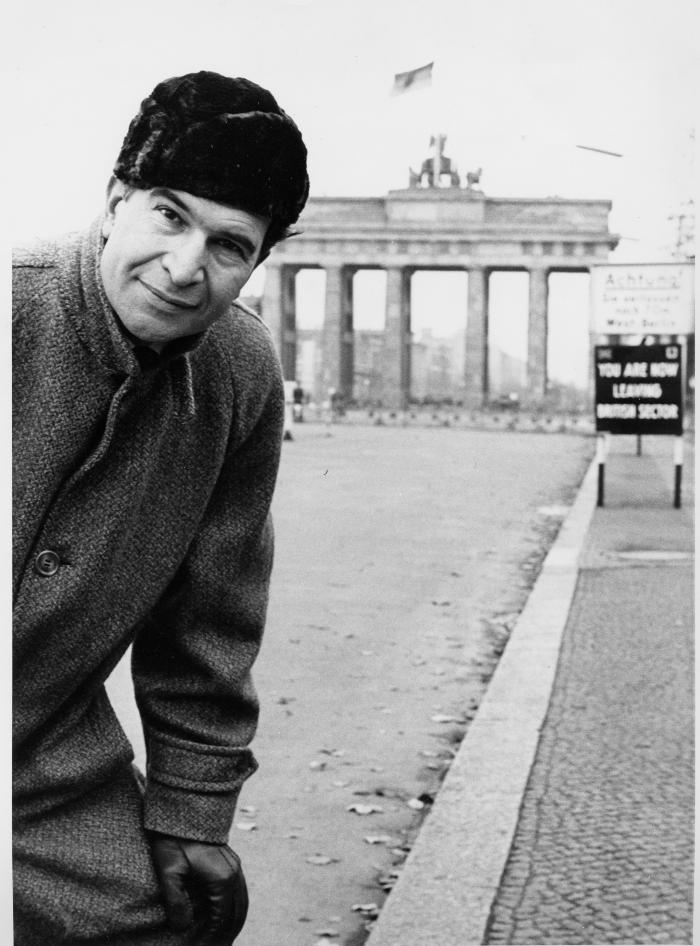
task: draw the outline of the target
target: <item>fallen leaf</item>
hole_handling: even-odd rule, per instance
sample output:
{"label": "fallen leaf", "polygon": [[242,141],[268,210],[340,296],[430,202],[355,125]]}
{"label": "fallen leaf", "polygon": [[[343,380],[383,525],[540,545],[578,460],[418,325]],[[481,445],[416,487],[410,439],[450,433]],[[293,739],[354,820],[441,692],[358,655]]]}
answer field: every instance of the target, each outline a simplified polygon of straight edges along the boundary
{"label": "fallen leaf", "polygon": [[306,862],[318,866],[326,866],[335,863],[339,863],[339,859],[327,856],[328,855],[313,855],[306,858]]}
{"label": "fallen leaf", "polygon": [[336,780],[331,783],[334,787],[342,788],[347,787],[350,783],[349,781],[345,780]]}
{"label": "fallen leaf", "polygon": [[391,842],[391,837],[387,835],[372,835],[364,837],[364,841],[370,845],[381,844],[385,844]]}
{"label": "fallen leaf", "polygon": [[333,749],[321,748],[319,751],[324,754],[329,755],[335,757],[341,757],[346,754],[346,750],[342,749]]}
{"label": "fallen leaf", "polygon": [[355,803],[347,807],[347,811],[356,813],[360,815],[367,815],[375,813],[383,813],[383,808],[379,806]]}
{"label": "fallen leaf", "polygon": [[432,722],[441,723],[461,723],[465,721],[461,717],[456,716],[443,714],[436,714],[430,717]]}
{"label": "fallen leaf", "polygon": [[250,831],[257,830],[257,824],[253,822],[238,822],[234,824],[238,830],[245,831]]}
{"label": "fallen leaf", "polygon": [[250,815],[255,815],[258,809],[254,806],[239,806],[239,812]]}
{"label": "fallen leaf", "polygon": [[407,806],[415,810],[420,810],[425,807],[425,803],[417,798],[413,798],[407,801]]}
{"label": "fallen leaf", "polygon": [[326,768],[326,762],[316,760],[309,763],[309,768],[316,770],[322,770]]}
{"label": "fallen leaf", "polygon": [[366,915],[377,916],[379,912],[379,906],[375,903],[368,903],[364,904],[354,904],[351,908],[352,911],[361,913]]}

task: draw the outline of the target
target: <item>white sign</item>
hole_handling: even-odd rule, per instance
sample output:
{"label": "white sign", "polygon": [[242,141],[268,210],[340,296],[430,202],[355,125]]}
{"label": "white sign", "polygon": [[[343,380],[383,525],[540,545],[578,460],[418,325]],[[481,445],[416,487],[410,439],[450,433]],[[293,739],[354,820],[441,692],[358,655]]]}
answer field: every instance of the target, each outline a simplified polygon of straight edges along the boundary
{"label": "white sign", "polygon": [[646,264],[625,264],[595,265],[591,267],[591,331],[597,334],[630,335],[647,334],[655,335],[666,334],[688,335],[694,333],[694,263],[650,263]]}

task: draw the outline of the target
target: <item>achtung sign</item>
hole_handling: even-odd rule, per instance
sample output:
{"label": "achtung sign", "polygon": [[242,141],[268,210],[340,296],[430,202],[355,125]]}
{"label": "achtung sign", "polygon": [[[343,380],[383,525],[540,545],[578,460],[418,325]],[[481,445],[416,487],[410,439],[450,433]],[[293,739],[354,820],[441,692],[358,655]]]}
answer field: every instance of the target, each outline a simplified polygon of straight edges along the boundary
{"label": "achtung sign", "polygon": [[590,293],[591,297],[592,332],[598,334],[641,334],[645,335],[672,334],[688,335],[694,332],[694,265],[690,263],[650,263],[598,265],[591,267]]}
{"label": "achtung sign", "polygon": [[643,346],[595,346],[595,391],[596,431],[617,434],[651,434],[682,435],[682,351],[679,345],[656,345]]}

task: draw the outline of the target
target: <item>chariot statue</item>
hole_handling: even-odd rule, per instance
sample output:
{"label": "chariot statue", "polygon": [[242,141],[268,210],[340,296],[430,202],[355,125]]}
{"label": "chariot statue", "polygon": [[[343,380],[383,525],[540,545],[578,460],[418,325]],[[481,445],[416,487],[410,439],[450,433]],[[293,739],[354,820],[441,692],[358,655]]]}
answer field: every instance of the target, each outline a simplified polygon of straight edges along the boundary
{"label": "chariot statue", "polygon": [[419,173],[409,167],[409,187],[413,188],[420,187],[439,187],[443,186],[460,187],[460,176],[451,159],[444,154],[444,148],[446,140],[446,135],[431,136],[430,146],[434,151],[433,155],[423,161]]}

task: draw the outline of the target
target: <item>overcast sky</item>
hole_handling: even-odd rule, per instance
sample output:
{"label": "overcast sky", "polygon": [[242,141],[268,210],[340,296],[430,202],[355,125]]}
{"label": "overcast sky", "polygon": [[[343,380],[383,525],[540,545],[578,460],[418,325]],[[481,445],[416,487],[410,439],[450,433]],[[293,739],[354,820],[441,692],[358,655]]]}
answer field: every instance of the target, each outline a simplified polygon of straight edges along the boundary
{"label": "overcast sky", "polygon": [[[125,0],[115,4],[95,0],[25,1],[10,15],[9,50],[4,57],[12,130],[9,230],[14,240],[85,226],[101,208],[104,187],[127,126],[143,97],[164,77],[204,68],[247,77],[269,87],[298,123],[308,144],[312,195],[379,195],[407,185],[408,165],[417,166],[427,154],[429,136],[438,130],[448,135],[446,152],[462,171],[483,167],[481,186],[488,196],[550,196],[611,198],[611,229],[623,236],[616,260],[663,259],[673,241],[673,222],[668,220],[692,194],[691,139],[698,85],[698,3],[685,0],[649,3],[642,0],[442,0],[436,3],[401,0]],[[390,97],[393,74],[435,61],[433,88]],[[575,148],[577,143],[618,152],[621,159]]]}

